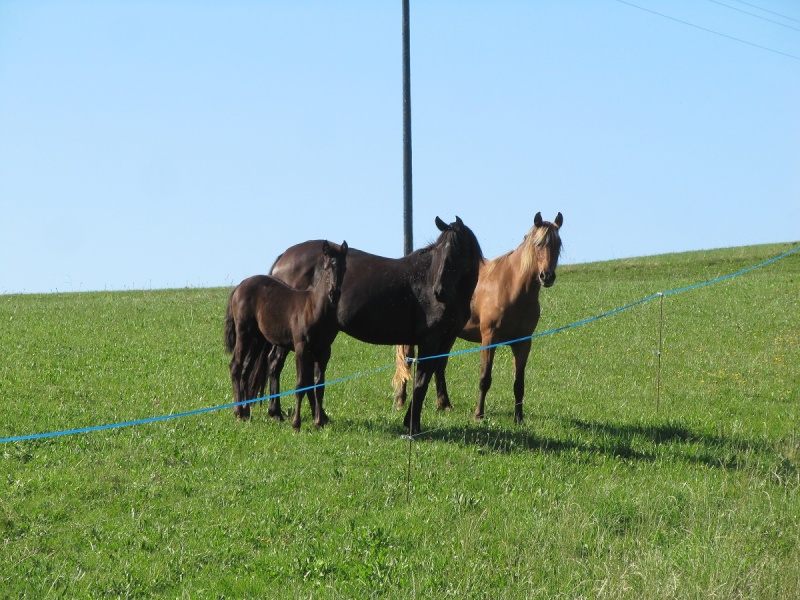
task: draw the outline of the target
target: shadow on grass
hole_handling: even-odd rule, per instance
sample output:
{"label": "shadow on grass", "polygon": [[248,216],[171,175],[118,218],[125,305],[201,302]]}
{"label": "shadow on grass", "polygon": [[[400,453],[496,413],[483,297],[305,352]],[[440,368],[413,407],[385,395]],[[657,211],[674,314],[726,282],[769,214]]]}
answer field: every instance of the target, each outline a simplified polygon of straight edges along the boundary
{"label": "shadow on grass", "polygon": [[[482,452],[498,454],[533,452],[572,456],[577,460],[591,460],[595,457],[604,456],[621,460],[648,463],[663,461],[683,461],[690,464],[732,471],[749,469],[768,470],[780,481],[800,481],[800,468],[780,451],[780,441],[750,438],[735,434],[717,433],[677,422],[631,424],[541,415],[537,417],[529,416],[525,423],[502,425],[490,420],[432,427],[414,438],[417,442],[434,441],[474,447]],[[383,436],[406,436],[402,423],[402,411],[398,411],[396,419],[383,420],[369,417],[333,416],[326,428],[334,428],[344,432]]]}
{"label": "shadow on grass", "polygon": [[[661,461],[681,460],[691,464],[734,471],[764,466],[783,480],[798,480],[798,466],[781,454],[776,444],[768,440],[753,439],[735,435],[715,434],[679,423],[670,422],[661,424],[632,424],[584,420],[571,418],[550,418],[562,434],[538,434],[525,424],[499,428],[496,424],[481,422],[431,428],[414,438],[419,441],[431,440],[475,447],[484,452],[503,454],[530,452],[572,455],[579,459],[589,459],[595,456],[608,456],[621,460],[653,463]],[[397,424],[387,423],[382,424],[351,421],[347,425],[393,435],[403,435]]]}

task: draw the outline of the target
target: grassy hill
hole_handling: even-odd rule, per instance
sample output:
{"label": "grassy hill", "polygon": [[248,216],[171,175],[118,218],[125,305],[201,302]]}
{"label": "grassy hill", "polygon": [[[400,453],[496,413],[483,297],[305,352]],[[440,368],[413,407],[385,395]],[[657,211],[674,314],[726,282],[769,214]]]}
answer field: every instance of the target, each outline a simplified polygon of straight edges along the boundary
{"label": "grassy hill", "polygon": [[[622,598],[721,597],[800,598],[800,252],[737,277],[664,298],[660,399],[657,407],[658,345],[662,306],[657,298],[608,317],[535,340],[528,367],[524,425],[514,425],[510,351],[499,349],[485,421],[473,423],[480,354],[454,356],[447,369],[454,411],[438,413],[430,390],[421,418],[425,434],[411,444],[400,437],[403,413],[394,410],[390,384],[393,350],[338,336],[327,376],[326,406],[332,424],[315,432],[306,407],[302,432],[267,418],[266,407],[254,409],[251,423],[235,422],[230,409],[132,427],[0,444],[0,597],[166,597],[171,598],[316,597],[599,597]],[[0,296],[0,438],[122,422],[222,405],[233,401],[221,334],[228,288],[136,292]],[[557,285],[543,292],[542,333],[649,297],[739,271],[794,248],[794,243],[677,254],[559,267]],[[282,386],[291,390],[295,370],[287,365]]]}

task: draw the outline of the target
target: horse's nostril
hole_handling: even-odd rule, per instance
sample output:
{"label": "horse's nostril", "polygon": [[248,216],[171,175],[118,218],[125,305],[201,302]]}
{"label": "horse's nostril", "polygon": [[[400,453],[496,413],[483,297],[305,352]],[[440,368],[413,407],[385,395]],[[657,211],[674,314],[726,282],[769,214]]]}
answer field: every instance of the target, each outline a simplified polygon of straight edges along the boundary
{"label": "horse's nostril", "polygon": [[540,280],[545,287],[549,287],[552,286],[555,280],[555,273],[552,271],[542,271],[540,274]]}

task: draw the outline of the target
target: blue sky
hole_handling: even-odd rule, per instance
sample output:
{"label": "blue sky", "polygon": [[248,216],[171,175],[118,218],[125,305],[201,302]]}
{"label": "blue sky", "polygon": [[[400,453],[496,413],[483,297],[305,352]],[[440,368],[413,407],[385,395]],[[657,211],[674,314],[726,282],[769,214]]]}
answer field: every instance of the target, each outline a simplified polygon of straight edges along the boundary
{"label": "blue sky", "polygon": [[[0,0],[0,293],[60,292],[234,285],[251,274],[267,272],[274,258],[289,245],[306,239],[327,238],[389,257],[402,255],[402,135],[401,2],[397,1],[150,1]],[[476,233],[488,257],[516,247],[540,210],[547,220],[563,212],[564,262],[575,263],[701,249],[800,240],[800,3],[774,0],[636,1],[411,1],[411,72],[415,248],[436,239],[435,215],[451,222],[458,214]]]}

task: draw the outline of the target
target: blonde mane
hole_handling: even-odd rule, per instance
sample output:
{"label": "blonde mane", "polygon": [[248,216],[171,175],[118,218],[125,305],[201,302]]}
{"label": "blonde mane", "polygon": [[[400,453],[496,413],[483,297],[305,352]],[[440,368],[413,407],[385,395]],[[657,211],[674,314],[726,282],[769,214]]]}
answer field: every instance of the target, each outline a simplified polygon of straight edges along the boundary
{"label": "blonde mane", "polygon": [[560,254],[562,245],[557,226],[546,221],[538,227],[534,225],[525,237],[522,243],[514,250],[506,253],[488,262],[486,266],[486,275],[490,274],[501,264],[507,261],[511,254],[518,251],[521,253],[520,266],[520,275],[525,278],[538,268],[536,258],[537,248],[547,247]]}

